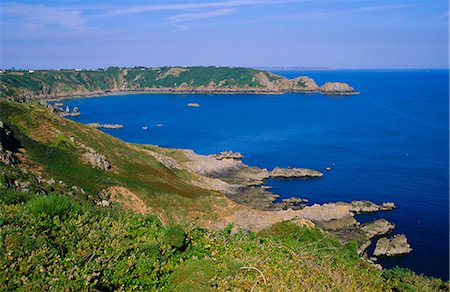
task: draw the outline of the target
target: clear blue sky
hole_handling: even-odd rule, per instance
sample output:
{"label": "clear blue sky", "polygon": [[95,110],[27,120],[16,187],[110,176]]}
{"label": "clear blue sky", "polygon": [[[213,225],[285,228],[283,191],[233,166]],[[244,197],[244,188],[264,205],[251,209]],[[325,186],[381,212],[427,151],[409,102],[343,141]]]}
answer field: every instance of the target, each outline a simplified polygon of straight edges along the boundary
{"label": "clear blue sky", "polygon": [[133,0],[89,1],[85,0],[13,1],[3,0],[1,6],[1,49],[0,68],[92,68],[113,66],[210,65],[237,66],[324,66],[334,68],[448,68],[448,1],[402,0],[217,0],[210,1],[192,0],[137,1]]}

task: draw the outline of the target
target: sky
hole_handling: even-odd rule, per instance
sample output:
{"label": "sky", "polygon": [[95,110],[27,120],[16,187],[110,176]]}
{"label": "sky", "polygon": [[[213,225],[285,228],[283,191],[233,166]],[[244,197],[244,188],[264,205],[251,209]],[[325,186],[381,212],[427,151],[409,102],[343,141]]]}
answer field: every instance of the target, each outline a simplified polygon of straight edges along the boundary
{"label": "sky", "polygon": [[290,67],[294,66],[340,68],[448,68],[449,56],[449,9],[447,0],[251,0],[170,0],[158,1],[116,0],[104,1],[84,0],[14,1],[2,0],[0,6],[0,68],[44,69],[49,68],[103,68],[111,66],[177,66],[206,65],[260,67]]}

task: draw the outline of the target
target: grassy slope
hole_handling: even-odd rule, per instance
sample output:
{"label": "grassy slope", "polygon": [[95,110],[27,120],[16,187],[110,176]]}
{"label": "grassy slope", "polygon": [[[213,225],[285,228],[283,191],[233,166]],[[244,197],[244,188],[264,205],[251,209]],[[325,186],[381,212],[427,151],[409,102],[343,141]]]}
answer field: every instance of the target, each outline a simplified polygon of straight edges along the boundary
{"label": "grassy slope", "polygon": [[[231,236],[229,228],[219,231],[210,231],[173,225],[162,226],[156,217],[114,212],[101,212],[95,208],[81,207],[62,196],[51,195],[47,197],[39,196],[20,204],[0,203],[0,290],[44,290],[59,291],[63,289],[76,291],[97,289],[101,291],[120,290],[210,291],[223,290],[248,291],[254,288],[258,291],[388,291],[392,289],[403,291],[445,291],[449,286],[436,279],[429,279],[401,269],[380,272],[357,257],[355,244],[344,245],[317,229],[309,229],[288,223],[279,224],[258,233],[241,232]],[[258,269],[266,279],[266,285],[260,273],[253,268]]]}
{"label": "grassy slope", "polygon": [[[262,85],[254,79],[255,74],[263,71],[247,68],[239,68],[217,67],[209,66],[211,67],[188,67],[186,71],[180,72],[178,76],[169,74],[162,78],[172,67],[166,67],[150,69],[132,68],[122,68],[112,67],[105,70],[84,70],[78,72],[74,70],[40,70],[30,74],[26,71],[7,71],[0,75],[1,88],[3,92],[2,96],[10,97],[15,96],[20,96],[23,92],[27,92],[30,97],[37,95],[53,95],[57,94],[61,95],[68,94],[72,92],[84,93],[96,91],[113,91],[115,84],[119,89],[123,87],[130,90],[138,90],[145,87],[162,88],[173,88],[185,83],[192,87],[207,86],[212,80],[218,85],[222,80],[224,83],[222,87],[234,87],[241,88],[247,86],[251,89]],[[282,77],[265,73],[272,80],[282,78]]]}
{"label": "grassy slope", "polygon": [[[154,206],[154,210],[165,219],[178,221],[190,217],[190,212],[200,219],[215,215],[211,213],[212,203],[220,203],[221,195],[193,186],[185,181],[192,179],[191,174],[186,172],[169,170],[149,155],[133,146],[93,128],[60,117],[52,114],[42,107],[23,104],[0,102],[0,119],[8,124],[27,152],[27,156],[37,163],[43,170],[45,176],[54,178],[83,188],[91,194],[95,194],[110,186],[120,186],[125,187],[136,194],[149,206]],[[75,142],[79,141],[101,153],[113,164],[113,171],[105,171],[93,168],[89,165],[81,162],[79,158],[84,151],[74,143],[70,142],[69,136],[75,138]]]}
{"label": "grassy slope", "polygon": [[[221,196],[189,185],[184,180],[191,179],[188,173],[170,171],[133,145],[125,143],[102,132],[51,114],[40,107],[22,104],[0,102],[0,119],[9,125],[26,150],[26,154],[39,165],[45,176],[65,181],[70,185],[42,186],[32,173],[0,164],[0,290],[93,290],[165,290],[174,291],[243,290],[278,291],[342,290],[375,291],[395,289],[404,290],[448,290],[448,285],[439,280],[426,278],[401,269],[379,272],[357,256],[355,242],[344,246],[334,238],[317,229],[309,229],[289,223],[280,224],[256,234],[241,232],[231,236],[230,229],[216,231],[207,231],[193,227],[172,225],[162,226],[156,217],[125,213],[115,208],[104,209],[92,205],[92,196],[108,185],[122,185],[135,192],[150,206],[164,211],[169,219],[188,218],[191,212],[209,217],[211,205],[219,200]],[[78,161],[79,148],[68,137],[73,137],[107,156],[115,168],[115,172],[97,170]],[[85,197],[75,195],[70,189],[72,183],[88,190]],[[27,192],[16,191],[15,180],[31,182]],[[158,151],[177,157],[178,153],[163,148]],[[267,280],[265,285],[259,272],[244,267],[258,268]],[[152,149],[150,145],[141,147]]]}

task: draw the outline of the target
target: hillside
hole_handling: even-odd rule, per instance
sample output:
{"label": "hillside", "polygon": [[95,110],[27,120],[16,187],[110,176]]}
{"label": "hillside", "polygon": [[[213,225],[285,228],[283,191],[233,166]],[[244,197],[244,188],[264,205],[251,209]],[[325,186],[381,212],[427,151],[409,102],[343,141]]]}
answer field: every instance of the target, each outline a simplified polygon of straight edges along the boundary
{"label": "hillside", "polygon": [[107,69],[89,70],[53,70],[21,71],[8,70],[0,74],[0,88],[2,97],[13,98],[49,98],[73,96],[84,96],[99,95],[122,91],[133,92],[182,93],[271,93],[298,92],[320,92],[326,94],[353,94],[357,93],[350,86],[337,82],[329,82],[320,87],[312,79],[305,76],[296,78],[291,80],[275,74],[265,71],[247,68],[214,67],[172,67],[150,68],[141,67],[129,68],[111,67]]}
{"label": "hillside", "polygon": [[[297,291],[328,290],[363,291],[400,290],[448,291],[448,283],[416,275],[411,271],[400,269],[380,271],[378,267],[358,257],[356,241],[342,242],[332,235],[324,232],[306,219],[294,219],[315,209],[311,206],[298,211],[259,211],[235,203],[219,192],[226,183],[189,170],[181,166],[188,165],[193,169],[214,158],[197,156],[193,152],[159,148],[154,146],[129,144],[90,127],[65,119],[38,105],[0,102],[0,271],[0,289],[5,290],[131,290],[203,291],[216,290],[293,290]],[[324,207],[316,206],[322,216],[337,216]],[[250,176],[255,174],[255,169],[239,168]],[[192,166],[192,156],[199,160]]]}

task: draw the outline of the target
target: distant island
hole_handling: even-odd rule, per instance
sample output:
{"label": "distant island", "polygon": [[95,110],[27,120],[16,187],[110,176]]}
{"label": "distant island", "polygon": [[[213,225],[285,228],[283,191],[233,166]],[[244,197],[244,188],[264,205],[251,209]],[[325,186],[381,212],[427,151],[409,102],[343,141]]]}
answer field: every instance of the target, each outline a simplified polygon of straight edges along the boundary
{"label": "distant island", "polygon": [[131,68],[111,67],[104,69],[89,70],[75,69],[47,70],[6,70],[0,72],[0,93],[2,98],[18,99],[77,97],[111,94],[121,92],[172,93],[178,93],[187,94],[192,93],[225,94],[229,93],[234,94],[238,93],[253,94],[279,94],[288,92],[307,93],[317,93],[337,95],[346,95],[357,94],[353,87],[341,82],[328,82],[320,86],[312,79],[306,76],[302,76],[292,79],[288,79],[279,75],[266,71],[248,68],[238,68],[213,66],[205,67],[135,67]]}

